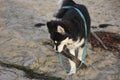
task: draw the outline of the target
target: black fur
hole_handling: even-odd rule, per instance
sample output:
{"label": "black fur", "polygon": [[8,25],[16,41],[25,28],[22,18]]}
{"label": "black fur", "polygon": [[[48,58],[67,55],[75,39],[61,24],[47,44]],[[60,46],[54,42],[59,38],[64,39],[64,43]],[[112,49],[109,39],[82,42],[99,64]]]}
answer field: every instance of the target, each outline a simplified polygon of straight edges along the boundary
{"label": "black fur", "polygon": [[[84,23],[85,24],[79,13],[73,8],[65,9],[61,8],[56,15],[56,18],[58,18],[61,20],[54,20],[47,22],[48,31],[49,31],[51,39],[55,42],[56,48],[57,51],[60,52],[61,52],[62,49],[63,56],[64,55],[73,61],[77,64],[77,68],[79,66],[81,62],[80,59],[79,59],[74,56],[69,52],[71,48],[68,48],[69,44],[68,46],[67,42],[65,42],[66,44],[63,43],[62,47],[59,47],[59,50],[57,46],[59,46],[62,42],[60,41],[64,41],[65,38],[67,40],[69,38],[73,40],[73,42],[78,40],[78,37],[81,41],[81,39],[86,38],[87,38],[89,33],[90,33],[90,28],[91,22],[89,14],[87,9],[84,5],[78,4],[77,4],[72,0],[63,0],[62,8],[64,6],[72,6],[80,10],[84,16],[86,21],[87,29],[87,36],[85,36],[85,27]],[[60,26],[64,29],[63,33],[61,33],[58,31],[57,30],[58,26]],[[84,43],[83,43],[77,47],[75,47],[77,49],[79,47],[83,48],[84,47]],[[86,67],[86,66],[84,63],[82,66]],[[71,44],[74,46],[73,43]],[[66,48],[63,47],[67,46],[66,47]],[[72,65],[70,66],[72,67]],[[72,70],[72,68],[70,69]],[[71,72],[70,73],[71,75]]]}
{"label": "black fur", "polygon": [[[72,0],[63,0],[63,2],[61,6],[63,7],[64,6],[71,6],[75,5],[75,2]],[[55,17],[60,18],[64,17],[63,16],[66,12],[67,11],[61,8],[57,14],[56,13]]]}
{"label": "black fur", "polygon": [[[65,29],[66,34],[73,38],[73,40],[77,40],[79,36],[80,39],[84,37],[85,37],[85,28],[83,20],[80,15],[76,10],[72,8],[68,9],[65,9],[61,8],[58,12],[56,16],[56,18],[60,18],[61,20],[58,21],[54,20],[56,21],[51,21],[47,23],[48,29],[51,34],[54,35],[57,29],[57,26],[60,25]],[[85,18],[87,25],[87,32],[89,35],[91,22],[89,14],[86,7],[85,6],[80,4],[76,4],[73,0],[64,0],[63,5],[62,3],[62,7],[65,6],[72,6],[78,8],[83,14]]]}

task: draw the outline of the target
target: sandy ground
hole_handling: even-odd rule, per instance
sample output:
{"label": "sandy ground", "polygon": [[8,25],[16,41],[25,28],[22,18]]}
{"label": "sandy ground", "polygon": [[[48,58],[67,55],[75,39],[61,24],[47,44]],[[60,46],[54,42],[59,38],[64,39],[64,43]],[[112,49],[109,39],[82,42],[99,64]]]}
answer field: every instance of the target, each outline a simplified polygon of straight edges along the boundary
{"label": "sandy ground", "polygon": [[[63,69],[59,62],[57,55],[54,53],[53,48],[49,45],[50,41],[49,35],[46,26],[44,26],[41,28],[36,28],[35,29],[34,24],[41,22],[45,23],[53,18],[54,13],[55,13],[58,8],[57,0],[0,0],[0,61],[1,61],[5,63],[14,64],[30,68],[39,73],[45,73],[50,76],[53,76],[60,77],[66,80],[116,80],[120,80],[120,54],[116,52],[116,53],[112,54],[114,53],[106,51],[100,49],[96,49],[95,51],[91,50],[91,46],[88,46],[87,52],[88,56],[85,60],[86,65],[87,63],[88,68],[85,70],[79,70],[76,74],[71,76],[71,78],[69,78],[69,77]],[[74,0],[77,2],[86,5],[89,11],[91,18],[93,27],[94,26],[99,26],[97,25],[106,23],[116,25],[114,26],[110,26],[101,30],[105,31],[112,32],[120,34],[120,0]],[[14,68],[7,68],[3,66],[0,64],[0,80],[42,80],[40,79],[35,79],[33,78],[31,79],[24,76],[25,75],[24,71],[18,70]]]}

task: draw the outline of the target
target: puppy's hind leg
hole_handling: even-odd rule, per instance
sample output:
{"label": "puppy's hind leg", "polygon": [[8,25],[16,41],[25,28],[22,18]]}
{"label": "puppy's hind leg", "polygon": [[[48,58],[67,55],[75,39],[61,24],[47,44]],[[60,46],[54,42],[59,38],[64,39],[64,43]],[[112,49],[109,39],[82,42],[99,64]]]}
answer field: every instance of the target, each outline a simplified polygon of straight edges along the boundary
{"label": "puppy's hind leg", "polygon": [[[71,68],[69,73],[67,74],[70,75],[77,73],[76,72],[76,63],[69,59],[70,64]],[[73,49],[69,51],[71,52],[70,53],[75,56],[75,50]]]}

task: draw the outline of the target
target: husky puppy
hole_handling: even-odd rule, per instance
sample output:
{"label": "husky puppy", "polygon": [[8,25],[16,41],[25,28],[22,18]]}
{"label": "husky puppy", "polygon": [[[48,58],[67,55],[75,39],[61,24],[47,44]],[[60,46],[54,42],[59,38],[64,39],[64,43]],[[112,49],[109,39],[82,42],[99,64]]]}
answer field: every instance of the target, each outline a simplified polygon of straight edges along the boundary
{"label": "husky puppy", "polygon": [[[87,27],[87,35],[89,34],[90,30],[90,17],[86,7],[85,6],[80,4],[76,4],[73,0],[62,0],[62,4],[60,9],[56,15],[56,18],[58,18],[61,20],[54,20],[47,22],[47,24],[48,30],[50,34],[50,38],[54,41],[55,46],[54,47],[55,50],[59,52],[62,52],[65,46],[66,46],[71,54],[75,56],[75,51],[78,50],[77,53],[78,51],[77,56],[78,54],[77,58],[80,60],[81,60],[84,46],[85,44],[84,42],[86,38],[85,33],[86,33],[85,31],[85,27],[84,22],[79,13],[73,8],[65,9],[61,7],[66,6],[72,6],[80,10],[84,16],[86,21]],[[70,65],[71,67],[69,75],[76,73],[76,65],[74,61],[73,63],[73,61],[69,59]]]}

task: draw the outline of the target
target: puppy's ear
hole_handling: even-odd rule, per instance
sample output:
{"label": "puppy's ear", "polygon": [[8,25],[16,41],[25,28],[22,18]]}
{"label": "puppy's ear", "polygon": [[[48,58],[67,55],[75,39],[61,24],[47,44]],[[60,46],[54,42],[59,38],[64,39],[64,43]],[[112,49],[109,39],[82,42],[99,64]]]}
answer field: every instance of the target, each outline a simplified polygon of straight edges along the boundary
{"label": "puppy's ear", "polygon": [[51,21],[46,23],[48,24],[47,25],[48,29],[52,28],[51,27]]}
{"label": "puppy's ear", "polygon": [[47,27],[50,34],[53,28],[53,23],[54,22],[50,21],[48,22],[47,23]]}
{"label": "puppy's ear", "polygon": [[63,34],[65,34],[65,31],[63,27],[59,25],[57,27],[57,32]]}

